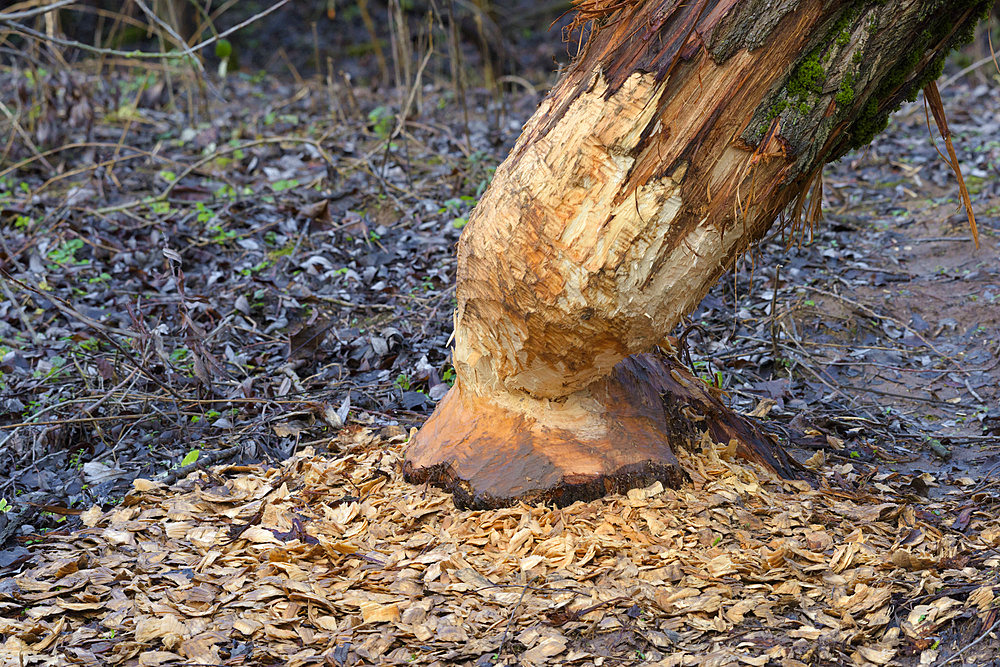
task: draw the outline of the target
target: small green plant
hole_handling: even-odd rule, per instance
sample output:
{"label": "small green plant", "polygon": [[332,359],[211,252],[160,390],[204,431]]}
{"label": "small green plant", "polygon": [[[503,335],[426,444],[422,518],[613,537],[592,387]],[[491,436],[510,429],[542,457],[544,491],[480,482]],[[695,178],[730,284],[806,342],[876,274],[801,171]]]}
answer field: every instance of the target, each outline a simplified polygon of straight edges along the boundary
{"label": "small green plant", "polygon": [[169,355],[169,360],[174,364],[180,366],[186,366],[190,361],[190,350],[185,347],[174,348]]}
{"label": "small green plant", "polygon": [[[723,388],[724,379],[721,371],[716,370],[713,374],[703,373],[699,373],[699,378],[707,385],[714,388],[721,389]],[[701,370],[699,369],[709,370],[707,362],[701,361],[697,361],[693,364],[696,369]]]}
{"label": "small green plant", "polygon": [[214,46],[215,54],[220,60],[218,67],[218,73],[220,77],[224,79],[229,70],[231,59],[233,59],[233,50],[231,42],[226,39],[219,39]]}
{"label": "small green plant", "polygon": [[82,457],[84,453],[84,449],[80,448],[70,458],[69,464],[71,468],[74,468],[78,470],[81,470],[83,466]]}
{"label": "small green plant", "polygon": [[369,112],[368,119],[377,137],[382,140],[388,139],[393,128],[395,120],[394,115],[390,109],[384,106],[377,106]]}
{"label": "small green plant", "polygon": [[439,213],[445,213],[455,216],[452,221],[453,228],[462,229],[468,223],[468,210],[476,205],[481,192],[477,191],[477,196],[464,195],[457,198],[452,198],[445,201],[443,206],[439,209]]}
{"label": "small green plant", "polygon": [[406,373],[400,373],[394,382],[394,385],[405,391],[410,389],[411,385],[410,379]]}
{"label": "small green plant", "polygon": [[84,265],[89,264],[89,260],[77,260],[76,253],[83,248],[84,244],[83,240],[78,238],[75,238],[66,240],[58,247],[51,250],[47,253],[48,258],[58,266],[64,266],[69,264],[78,265]]}
{"label": "small green plant", "polygon": [[442,381],[450,387],[454,386],[455,380],[455,371],[453,367],[448,367],[442,374]]}
{"label": "small green plant", "polygon": [[216,233],[211,239],[212,242],[219,245],[223,245],[240,235],[234,230],[223,229],[222,225],[216,224],[208,227],[208,230]]}
{"label": "small green plant", "polygon": [[12,505],[7,502],[5,498],[0,498],[0,513],[7,513],[12,509]]}
{"label": "small green plant", "polygon": [[221,199],[227,199],[234,202],[239,196],[247,196],[253,194],[253,189],[248,186],[241,187],[239,190],[228,184],[224,184],[214,191],[215,196]]}
{"label": "small green plant", "polygon": [[299,181],[296,179],[281,179],[270,184],[270,188],[275,192],[279,192],[295,188],[299,185]]}
{"label": "small green plant", "polygon": [[99,347],[99,341],[95,338],[86,338],[82,340],[72,341],[71,342],[74,351],[83,352],[95,352]]}
{"label": "small green plant", "polygon": [[248,276],[258,273],[262,271],[271,265],[271,259],[265,259],[260,262],[252,267],[246,268],[240,270],[241,275]]}
{"label": "small green plant", "polygon": [[196,218],[199,223],[206,223],[210,221],[215,217],[215,213],[209,209],[207,207],[203,202],[196,202],[196,209],[198,212]]}
{"label": "small green plant", "polygon": [[196,448],[189,451],[182,459],[180,463],[180,467],[185,467],[194,464],[198,459],[200,455],[200,450]]}
{"label": "small green plant", "polygon": [[43,381],[57,378],[65,372],[66,359],[59,355],[57,355],[50,358],[49,362],[51,366],[47,372],[37,369],[33,372],[32,376]]}

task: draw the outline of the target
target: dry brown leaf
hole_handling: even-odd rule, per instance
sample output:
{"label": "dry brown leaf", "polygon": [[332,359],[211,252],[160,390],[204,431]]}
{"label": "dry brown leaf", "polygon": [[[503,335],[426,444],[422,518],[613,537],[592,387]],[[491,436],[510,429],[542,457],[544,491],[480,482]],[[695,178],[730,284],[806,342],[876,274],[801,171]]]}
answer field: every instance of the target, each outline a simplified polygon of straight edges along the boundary
{"label": "dry brown leaf", "polygon": [[142,478],[135,478],[132,483],[134,490],[138,492],[148,492],[153,490],[162,488],[164,486],[160,483]]}
{"label": "dry brown leaf", "polygon": [[858,584],[855,588],[855,592],[851,595],[841,596],[833,601],[833,608],[852,615],[877,609],[887,602],[891,596],[891,587],[873,587],[863,584]]}
{"label": "dry brown leaf", "polygon": [[1000,525],[986,527],[980,532],[978,537],[982,542],[991,547],[1000,546]]}
{"label": "dry brown leaf", "polygon": [[384,605],[377,602],[367,602],[361,604],[360,608],[363,620],[367,623],[391,622],[400,622],[400,612],[398,606],[395,604]]}
{"label": "dry brown leaf", "polygon": [[892,552],[890,559],[892,563],[898,567],[904,568],[910,570],[923,570],[932,567],[937,563],[937,559],[926,556],[916,555],[905,549],[898,549]]}
{"label": "dry brown leaf", "polygon": [[970,593],[966,602],[966,606],[976,606],[980,612],[984,612],[992,607],[995,598],[992,586],[983,586]]}
{"label": "dry brown leaf", "polygon": [[858,649],[857,654],[865,660],[878,665],[884,665],[889,664],[897,652],[895,649],[885,648],[862,647]]}
{"label": "dry brown leaf", "polygon": [[803,465],[813,470],[818,470],[826,464],[826,458],[824,450],[818,450],[815,454],[803,462]]}
{"label": "dry brown leaf", "polygon": [[749,416],[761,419],[765,418],[777,404],[776,400],[769,398],[762,398],[752,412],[749,413]]}
{"label": "dry brown leaf", "polygon": [[268,637],[274,639],[282,639],[289,640],[298,638],[298,635],[294,629],[283,627],[270,623],[265,623],[263,626],[264,634]]}
{"label": "dry brown leaf", "polygon": [[144,651],[139,656],[139,665],[143,667],[153,667],[174,662],[184,661],[184,657],[176,653],[165,651]]}
{"label": "dry brown leaf", "polygon": [[824,634],[823,630],[810,626],[801,626],[803,627],[788,631],[788,636],[794,638],[802,638],[810,640],[815,640]]}
{"label": "dry brown leaf", "polygon": [[83,512],[80,516],[82,523],[89,528],[96,527],[105,514],[103,512],[98,505],[93,505],[87,510]]}
{"label": "dry brown leaf", "polygon": [[238,618],[233,623],[233,628],[242,634],[250,636],[262,628],[264,624],[259,621],[247,618]]}
{"label": "dry brown leaf", "polygon": [[338,623],[336,618],[332,616],[320,616],[315,619],[315,623],[322,629],[332,632],[337,632],[339,628]]}
{"label": "dry brown leaf", "polygon": [[707,572],[713,577],[720,577],[736,573],[737,569],[728,555],[722,554],[709,561],[706,565]]}
{"label": "dry brown leaf", "polygon": [[296,437],[309,428],[304,423],[296,421],[289,421],[291,422],[280,423],[272,425],[272,429],[275,435],[282,438],[287,437]]}
{"label": "dry brown leaf", "polygon": [[207,632],[182,641],[177,651],[190,662],[199,663],[203,665],[220,665],[221,661],[218,645],[226,639],[215,632]]}
{"label": "dry brown leaf", "polygon": [[551,664],[550,659],[564,651],[567,645],[567,640],[562,637],[550,637],[541,640],[537,645],[521,654],[520,658],[526,662],[533,664]]}
{"label": "dry brown leaf", "polygon": [[116,546],[129,545],[135,544],[133,535],[130,531],[117,529],[113,527],[109,527],[102,531],[101,537],[107,541],[108,543]]}
{"label": "dry brown leaf", "polygon": [[[178,639],[188,632],[186,624],[174,615],[165,615],[160,617],[141,617],[136,620],[134,633],[135,641],[142,643],[147,643],[153,640],[173,636]],[[165,646],[168,641],[164,641]]]}
{"label": "dry brown leaf", "polygon": [[436,639],[439,641],[464,643],[468,641],[468,635],[466,630],[463,626],[449,625],[440,625],[436,632]]}

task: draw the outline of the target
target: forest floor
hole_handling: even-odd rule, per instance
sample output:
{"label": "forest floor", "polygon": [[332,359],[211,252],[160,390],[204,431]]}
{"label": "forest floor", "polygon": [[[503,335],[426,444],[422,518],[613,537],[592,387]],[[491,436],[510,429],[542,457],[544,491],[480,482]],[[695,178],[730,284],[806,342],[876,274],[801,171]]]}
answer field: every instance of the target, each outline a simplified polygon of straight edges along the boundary
{"label": "forest floor", "polygon": [[448,347],[454,303],[455,245],[466,219],[542,94],[523,78],[502,95],[444,87],[376,92],[347,84],[232,75],[190,115],[171,110],[171,89],[165,77],[104,79],[80,68],[35,82],[19,71],[0,73],[7,108],[32,102],[39,112],[4,145],[0,191],[0,659],[27,664],[545,664],[981,664],[1000,658],[994,592],[1000,583],[1000,161],[1000,87],[963,80],[942,91],[979,224],[980,249],[974,247],[951,170],[934,151],[920,103],[904,107],[871,147],[827,168],[825,219],[810,233],[776,232],[726,276],[675,334],[687,331],[684,361],[816,470],[821,487],[783,482],[714,450],[684,457],[694,484],[678,491],[655,487],[565,508],[522,507],[484,512],[458,511],[439,490],[406,486],[398,466],[404,443],[454,381]]}

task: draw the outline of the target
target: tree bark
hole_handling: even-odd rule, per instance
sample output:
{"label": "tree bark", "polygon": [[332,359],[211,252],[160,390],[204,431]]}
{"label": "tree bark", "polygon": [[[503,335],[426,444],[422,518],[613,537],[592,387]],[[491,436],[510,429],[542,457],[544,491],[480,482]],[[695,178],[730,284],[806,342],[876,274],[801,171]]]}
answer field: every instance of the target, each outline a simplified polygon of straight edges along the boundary
{"label": "tree bark", "polygon": [[[690,424],[709,415],[692,413],[696,386],[675,365],[647,353],[694,307],[735,259],[762,238],[779,214],[816,184],[823,164],[866,142],[885,125],[888,113],[939,73],[945,52],[970,33],[991,2],[897,0],[888,2],[801,0],[577,0],[582,20],[593,20],[593,31],[584,51],[535,112],[469,220],[459,244],[454,363],[458,380],[409,447],[403,470],[412,481],[433,481],[457,491],[457,501],[480,508],[540,497],[562,503],[653,481],[676,484],[684,478],[670,447],[689,439]],[[787,476],[795,467],[770,442],[742,433],[734,435],[744,454]],[[688,427],[670,416],[685,413]]]}

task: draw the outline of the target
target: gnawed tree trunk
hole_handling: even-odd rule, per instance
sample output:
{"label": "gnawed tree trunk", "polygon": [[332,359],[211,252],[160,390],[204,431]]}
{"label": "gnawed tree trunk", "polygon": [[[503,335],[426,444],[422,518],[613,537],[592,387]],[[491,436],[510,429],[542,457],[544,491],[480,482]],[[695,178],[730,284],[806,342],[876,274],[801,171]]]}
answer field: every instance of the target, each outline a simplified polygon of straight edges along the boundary
{"label": "gnawed tree trunk", "polygon": [[[677,485],[684,476],[670,448],[689,438],[692,423],[716,416],[696,398],[706,393],[676,366],[648,352],[694,307],[739,254],[761,239],[781,211],[817,182],[823,164],[866,142],[885,126],[888,113],[939,73],[944,54],[971,31],[991,1],[895,0],[885,2],[800,0],[583,0],[577,5],[595,27],[584,52],[537,109],[472,215],[460,241],[454,361],[458,380],[409,447],[403,470],[413,482],[429,480],[455,490],[459,503],[482,508],[524,499],[549,499],[561,504],[653,481]],[[795,469],[771,441],[750,432],[732,432],[740,451],[788,477]]]}

